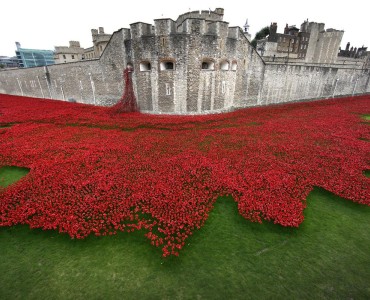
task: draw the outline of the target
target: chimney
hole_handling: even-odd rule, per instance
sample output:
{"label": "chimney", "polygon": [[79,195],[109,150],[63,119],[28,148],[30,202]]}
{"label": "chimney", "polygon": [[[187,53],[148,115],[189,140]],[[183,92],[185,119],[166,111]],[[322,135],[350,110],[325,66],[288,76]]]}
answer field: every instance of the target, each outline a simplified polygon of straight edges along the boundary
{"label": "chimney", "polygon": [[103,27],[99,27],[99,34],[104,34],[104,28]]}
{"label": "chimney", "polygon": [[17,49],[18,51],[21,47],[21,44],[19,42],[15,42]]}
{"label": "chimney", "polygon": [[286,26],[284,30],[284,34],[289,34],[289,28],[287,23],[286,22]]}

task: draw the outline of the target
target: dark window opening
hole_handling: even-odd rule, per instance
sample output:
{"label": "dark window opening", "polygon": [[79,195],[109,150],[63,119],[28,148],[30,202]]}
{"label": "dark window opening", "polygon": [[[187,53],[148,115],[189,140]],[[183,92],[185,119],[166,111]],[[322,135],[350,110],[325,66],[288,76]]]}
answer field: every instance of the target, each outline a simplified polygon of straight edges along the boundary
{"label": "dark window opening", "polygon": [[141,62],[140,65],[140,71],[149,71],[151,70],[151,66],[150,62]]}
{"label": "dark window opening", "polygon": [[208,61],[203,61],[202,64],[202,70],[214,70],[214,62],[212,61],[210,61],[206,60]]}
{"label": "dark window opening", "polygon": [[175,63],[172,61],[164,61],[160,63],[160,69],[161,71],[166,70],[174,70],[175,68]]}
{"label": "dark window opening", "polygon": [[165,65],[165,69],[169,70],[173,70],[174,69],[174,65],[173,62],[166,62]]}

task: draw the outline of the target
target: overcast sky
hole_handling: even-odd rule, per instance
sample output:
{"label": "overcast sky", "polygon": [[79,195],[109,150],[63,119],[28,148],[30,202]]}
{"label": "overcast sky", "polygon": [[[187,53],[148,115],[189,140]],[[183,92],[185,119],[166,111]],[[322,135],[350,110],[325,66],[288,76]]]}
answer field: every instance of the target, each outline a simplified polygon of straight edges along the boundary
{"label": "overcast sky", "polygon": [[368,31],[368,8],[364,5],[368,2],[364,0],[348,2],[317,0],[298,1],[274,0],[255,1],[239,0],[194,0],[178,1],[156,0],[152,1],[144,0],[122,1],[104,0],[99,1],[71,0],[56,1],[44,0],[2,0],[0,4],[0,16],[1,34],[0,55],[15,56],[15,41],[20,42],[23,48],[44,49],[54,50],[54,46],[67,46],[70,40],[80,41],[82,48],[92,47],[91,28],[104,27],[106,33],[112,33],[121,28],[128,28],[129,24],[140,21],[153,24],[153,20],[159,18],[171,18],[176,20],[179,15],[190,10],[206,10],[220,7],[225,9],[224,21],[229,22],[230,26],[243,26],[247,18],[250,25],[250,33],[254,36],[257,31],[273,22],[278,22],[278,32],[282,32],[286,24],[299,26],[305,20],[325,23],[325,29],[332,28],[345,31],[341,45],[343,49],[348,41],[355,47],[368,46],[370,51],[370,35]]}

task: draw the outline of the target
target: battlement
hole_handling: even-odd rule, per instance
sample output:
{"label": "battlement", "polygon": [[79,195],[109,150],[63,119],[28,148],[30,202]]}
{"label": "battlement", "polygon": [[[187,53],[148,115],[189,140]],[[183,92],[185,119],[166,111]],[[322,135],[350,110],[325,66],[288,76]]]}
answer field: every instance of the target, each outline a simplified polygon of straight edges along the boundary
{"label": "battlement", "polygon": [[73,48],[71,47],[79,48],[80,46],[80,42],[78,41],[69,41],[69,47],[70,47]]}
{"label": "battlement", "polygon": [[84,49],[80,47],[80,42],[78,41],[69,41],[69,47],[67,46],[55,46],[55,54],[63,53],[65,54],[69,53],[72,54],[77,53],[81,53],[81,55],[84,51]]}
{"label": "battlement", "polygon": [[140,38],[142,36],[154,35],[153,25],[151,24],[146,23],[142,22],[135,22],[137,23],[130,24],[131,38],[134,39]]}
{"label": "battlement", "polygon": [[154,21],[155,25],[150,24],[141,22],[130,24],[131,36],[132,39],[140,39],[141,37],[152,36],[164,36],[189,34],[208,35],[213,35],[225,38],[227,37],[236,39],[240,37],[240,32],[241,32],[239,27],[228,28],[229,23],[222,21],[207,22],[207,20],[199,18],[188,18],[184,20],[181,24],[181,26],[177,26],[177,24],[174,20],[165,18],[167,19],[155,19]]}
{"label": "battlement", "polygon": [[174,20],[167,18],[165,19],[156,19],[154,20],[155,24],[154,29],[154,34],[158,36],[169,35],[175,33],[176,33],[176,23]]}
{"label": "battlement", "polygon": [[203,19],[207,21],[223,21],[224,9],[220,8],[217,8],[213,11],[209,10],[193,11],[180,15],[176,21],[177,27],[181,26],[185,19]]}
{"label": "battlement", "polygon": [[[0,72],[0,89],[6,93],[61,99],[75,98],[80,102],[110,106],[116,103],[121,96],[125,83],[122,79],[122,71],[130,65],[133,69],[131,75],[134,93],[141,111],[156,114],[201,114],[221,112],[243,107],[308,99],[331,98],[335,96],[370,92],[368,63],[364,59],[354,68],[335,63],[343,31],[329,28],[325,32],[325,24],[305,21],[301,26],[303,30],[296,35],[298,28],[286,25],[284,34],[277,34],[277,23],[272,23],[270,36],[275,36],[274,40],[265,39],[265,44],[275,44],[274,48],[266,46],[265,50],[278,52],[278,42],[281,47],[293,48],[287,53],[288,57],[298,52],[306,55],[293,65],[290,61],[268,63],[263,60],[252,47],[246,33],[239,27],[230,27],[228,22],[223,21],[223,9],[187,12],[181,15],[175,20],[168,18],[154,19],[152,24],[141,22],[132,23],[129,28],[123,28],[116,31],[111,36],[104,33],[104,28],[92,29],[93,47],[82,49],[77,41],[70,41],[70,47],[56,47],[55,56],[61,65],[55,65],[49,68],[48,75],[49,81],[36,85],[34,79],[46,75],[43,68]],[[352,59],[360,55],[366,55],[366,47],[352,49],[348,43],[345,54]]]}

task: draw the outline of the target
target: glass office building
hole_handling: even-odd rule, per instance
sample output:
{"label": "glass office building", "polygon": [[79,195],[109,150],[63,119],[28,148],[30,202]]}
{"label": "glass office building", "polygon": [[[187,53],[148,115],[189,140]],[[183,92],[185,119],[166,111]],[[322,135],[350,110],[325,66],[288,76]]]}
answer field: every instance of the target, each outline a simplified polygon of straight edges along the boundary
{"label": "glass office building", "polygon": [[54,60],[54,52],[51,50],[45,50],[29,49],[21,48],[19,43],[17,41],[16,45],[17,45],[16,55],[18,59],[20,68],[25,68],[41,66],[51,65],[55,63]]}
{"label": "glass office building", "polygon": [[15,68],[19,67],[18,61],[19,61],[17,57],[14,57],[0,56],[0,69],[3,68]]}

